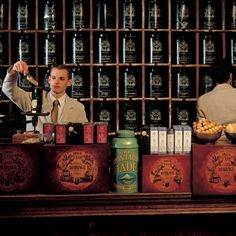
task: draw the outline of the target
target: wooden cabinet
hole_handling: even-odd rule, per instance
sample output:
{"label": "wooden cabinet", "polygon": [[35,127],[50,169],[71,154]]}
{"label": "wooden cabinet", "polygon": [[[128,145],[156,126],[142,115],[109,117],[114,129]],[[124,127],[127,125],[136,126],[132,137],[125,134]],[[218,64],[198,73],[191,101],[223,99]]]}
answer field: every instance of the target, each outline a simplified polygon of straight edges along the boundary
{"label": "wooden cabinet", "polygon": [[[104,24],[104,9],[103,1],[93,0],[83,1],[83,21],[78,23],[77,28],[73,28],[73,0],[67,0],[55,1],[56,19],[56,27],[45,31],[44,14],[46,0],[42,1],[36,0],[28,1],[28,21],[29,27],[25,29],[17,29],[17,12],[18,2],[24,3],[27,1],[19,1],[8,0],[0,2],[4,8],[4,26],[0,31],[0,40],[2,40],[3,49],[0,53],[4,59],[0,66],[0,85],[5,74],[6,69],[18,59],[18,53],[19,40],[26,36],[30,47],[30,73],[43,85],[49,66],[45,59],[45,44],[47,40],[55,40],[56,46],[56,63],[65,64],[73,70],[78,67],[84,80],[83,92],[78,98],[85,106],[88,117],[91,122],[99,120],[101,109],[105,115],[102,119],[110,120],[110,132],[129,127],[129,121],[133,124],[132,128],[137,130],[143,125],[149,125],[152,120],[149,115],[153,113],[157,123],[168,127],[181,122],[190,124],[191,126],[196,114],[195,106],[197,97],[206,91],[211,84],[208,80],[207,72],[209,65],[203,50],[206,46],[206,40],[212,39],[215,44],[215,51],[216,55],[230,58],[233,53],[236,26],[231,11],[235,10],[234,1],[219,0],[213,1],[197,1],[185,0],[186,5],[178,10],[177,5],[181,5],[184,1],[171,0],[157,1],[158,7],[154,13],[159,21],[158,8],[161,14],[160,22],[149,23],[151,14],[149,10],[156,2],[152,0],[133,1],[133,10],[125,15],[130,22],[124,22],[124,2],[128,5],[132,2],[123,0],[107,1],[114,10],[112,14],[105,14],[107,20]],[[84,60],[75,63],[72,50],[74,41],[76,37],[82,37],[84,41],[85,55]],[[102,69],[107,72],[111,85],[109,92],[102,95],[98,93],[99,86],[98,79]],[[99,44],[104,38],[109,40],[111,51],[110,59],[99,53]],[[133,48],[124,55],[124,43],[128,41],[130,35],[135,48],[135,60],[128,58]],[[130,69],[131,76],[135,77],[135,91],[127,92],[125,79]],[[154,75],[162,86],[157,88],[158,84],[153,85],[156,93],[151,93],[150,79]],[[154,41],[161,43],[154,56],[150,54],[151,46]],[[189,52],[187,62],[185,56],[185,43],[187,43]],[[2,96],[0,106],[5,102],[6,98]],[[214,11],[206,7],[211,3]],[[132,24],[135,19],[135,26],[131,27],[126,25]],[[179,13],[182,23],[176,19]],[[127,113],[132,116],[125,120]],[[209,22],[204,22],[205,17],[208,17]],[[179,92],[181,85],[185,91]],[[134,19],[129,14],[136,14]],[[154,113],[150,111],[154,106]],[[107,7],[106,13],[110,12]],[[209,82],[204,84],[205,79]],[[99,18],[97,12],[101,13]]]}

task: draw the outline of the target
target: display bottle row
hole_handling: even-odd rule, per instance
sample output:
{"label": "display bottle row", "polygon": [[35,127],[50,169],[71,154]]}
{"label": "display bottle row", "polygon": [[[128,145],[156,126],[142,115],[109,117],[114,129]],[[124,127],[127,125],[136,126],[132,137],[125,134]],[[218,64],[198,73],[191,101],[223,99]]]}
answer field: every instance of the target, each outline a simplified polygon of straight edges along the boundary
{"label": "display bottle row", "polygon": [[[39,39],[39,51],[43,53],[39,55],[38,62],[42,65],[62,64],[62,57],[60,48],[62,48],[62,38],[60,34],[49,33],[38,35]],[[195,46],[191,43],[195,38],[194,34],[188,33],[183,33],[179,34],[173,34],[173,43],[171,60],[173,64],[195,64],[195,53],[196,55]],[[66,62],[75,64],[82,63],[90,63],[90,58],[89,50],[90,44],[85,40],[88,36],[88,33],[68,33],[67,42],[72,42],[67,44]],[[147,34],[145,52],[145,63],[168,63],[168,45],[166,42],[167,35],[156,33],[154,34]],[[93,63],[116,63],[115,46],[115,34],[106,34],[102,33],[98,35],[95,34],[94,46]],[[133,34],[132,33],[121,35],[120,43],[121,43],[119,59],[120,63],[142,63],[142,58],[141,51],[137,49],[141,42],[141,37],[137,34]],[[212,33],[204,33],[199,35],[201,42],[199,52],[200,59],[199,64],[211,64],[214,60],[222,51],[220,48],[222,44],[222,40],[221,35]],[[13,61],[19,60],[23,60],[31,64],[35,64],[35,55],[31,53],[34,52],[34,34],[23,34],[15,33],[14,36],[15,39],[13,44],[16,49],[12,51],[12,55]],[[236,33],[231,32],[225,35],[229,46],[227,54],[231,59],[232,63],[236,64]],[[0,64],[8,64],[8,59],[7,50],[4,50],[4,45],[8,44],[7,33],[0,33]]]}
{"label": "display bottle row", "polygon": [[[168,23],[168,5],[168,1],[154,0],[145,1],[145,8],[147,9],[145,12],[145,28],[154,29],[168,28],[167,21]],[[13,4],[11,16],[15,16],[11,28],[20,30],[31,29],[35,29],[35,11],[32,9],[35,9],[34,1],[24,0],[17,0],[16,4]],[[176,0],[172,5],[172,14],[176,16],[172,18],[172,28],[180,29],[195,28],[195,6],[190,0]],[[71,1],[67,1],[66,4],[67,23],[66,27],[75,29],[84,28],[89,28],[89,24],[90,16],[86,13],[89,8],[89,1],[81,0],[75,0]],[[93,28],[116,28],[116,20],[115,16],[116,12],[114,2],[106,0],[94,0],[93,5],[95,16],[93,20]],[[43,9],[39,9],[39,28],[46,30],[58,29],[62,28],[61,15],[61,7],[58,1],[50,0],[43,0]],[[122,0],[119,7],[120,15],[119,28],[141,28],[140,14],[141,12],[141,2],[137,3],[133,0]],[[200,8],[204,10],[200,14],[200,23],[199,27],[203,29],[218,29],[222,28],[221,21],[219,20],[221,13],[219,6],[220,2],[219,0],[208,0],[206,1],[200,1]],[[227,16],[226,27],[233,30],[236,26],[236,1],[233,0],[228,2],[226,6],[226,14]],[[7,29],[7,9],[8,5],[6,1],[0,0],[0,29]]]}

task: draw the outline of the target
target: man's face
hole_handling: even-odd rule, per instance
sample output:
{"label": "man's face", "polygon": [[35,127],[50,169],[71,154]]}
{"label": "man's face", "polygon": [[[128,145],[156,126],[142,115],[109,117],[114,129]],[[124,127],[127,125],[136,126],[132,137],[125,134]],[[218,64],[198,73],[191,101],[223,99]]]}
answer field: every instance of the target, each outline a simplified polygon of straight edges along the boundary
{"label": "man's face", "polygon": [[71,86],[72,82],[72,80],[68,78],[68,74],[67,70],[63,69],[52,68],[51,73],[48,79],[48,83],[49,82],[52,94],[56,96],[63,96],[65,93],[68,86]]}

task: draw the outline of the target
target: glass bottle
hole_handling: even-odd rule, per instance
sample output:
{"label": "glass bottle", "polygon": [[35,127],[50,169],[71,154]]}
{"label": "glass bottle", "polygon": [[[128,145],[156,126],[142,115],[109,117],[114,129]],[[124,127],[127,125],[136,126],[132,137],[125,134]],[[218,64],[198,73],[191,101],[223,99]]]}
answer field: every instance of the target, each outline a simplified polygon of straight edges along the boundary
{"label": "glass bottle", "polygon": [[185,64],[190,63],[190,49],[188,41],[185,39],[185,35],[183,34],[177,38],[176,43],[176,47],[177,51],[176,56],[177,54],[176,60],[177,64]]}
{"label": "glass bottle", "polygon": [[17,60],[24,61],[28,63],[30,63],[30,48],[29,39],[28,35],[24,35],[26,34],[22,35],[21,35],[18,41],[18,55]]}
{"label": "glass bottle", "polygon": [[75,99],[84,98],[85,96],[85,90],[84,77],[83,77],[80,69],[78,68],[74,68],[73,67],[71,76],[72,80],[71,93],[71,97]]}
{"label": "glass bottle", "polygon": [[205,6],[204,11],[203,28],[206,29],[215,29],[216,27],[216,16],[215,9],[213,5],[211,0],[208,0],[207,3],[206,8]]}
{"label": "glass bottle", "polygon": [[230,51],[231,49],[230,53],[231,57],[231,62],[232,64],[236,64],[236,35],[235,37],[233,33],[231,36],[230,43]]}
{"label": "glass bottle", "polygon": [[99,105],[99,107],[97,115],[98,116],[97,120],[100,122],[104,122],[108,123],[108,131],[111,131],[112,127],[112,123],[111,125],[112,119],[112,115],[111,110],[109,106],[103,102],[102,101]]}
{"label": "glass bottle", "polygon": [[74,33],[72,40],[72,63],[76,63],[74,64],[80,63],[84,63],[85,61],[85,48],[83,35],[79,33]]}
{"label": "glass bottle", "polygon": [[162,75],[157,68],[152,68],[149,74],[149,78],[150,92],[150,97],[163,97],[164,95],[164,80]]}
{"label": "glass bottle", "polygon": [[42,105],[42,98],[43,88],[41,87],[33,87],[32,90],[32,103],[31,101],[32,107],[31,112],[34,113],[41,113]]}
{"label": "glass bottle", "polygon": [[135,36],[130,33],[129,34],[125,34],[123,38],[123,49],[122,54],[123,58],[123,63],[135,63],[137,59],[136,56],[136,43]]}
{"label": "glass bottle", "polygon": [[134,5],[133,0],[123,0],[123,28],[126,28],[131,29],[136,27],[136,13]]}
{"label": "glass bottle", "polygon": [[46,39],[45,37],[44,52],[44,64],[47,65],[53,65],[57,64],[56,49],[56,47],[55,34],[47,34]]}
{"label": "glass bottle", "polygon": [[213,79],[212,76],[207,73],[205,73],[203,77],[203,93],[205,93],[209,92],[214,88],[215,84]]}
{"label": "glass bottle", "polygon": [[191,90],[190,77],[186,70],[180,69],[179,70],[177,74],[177,97],[180,98],[190,98],[191,96]]}
{"label": "glass bottle", "polygon": [[84,28],[85,27],[84,16],[84,8],[83,1],[81,0],[73,0],[72,11],[72,27],[73,29],[77,29]]}
{"label": "glass bottle", "polygon": [[163,45],[158,34],[151,34],[151,37],[149,38],[150,46],[150,63],[162,63],[163,61]]}
{"label": "glass bottle", "polygon": [[216,45],[215,41],[212,36],[211,34],[206,34],[205,36],[204,34],[203,43],[203,64],[209,64],[213,63],[216,58]]}
{"label": "glass bottle", "polygon": [[57,28],[56,15],[56,8],[54,0],[48,0],[45,2],[44,9],[44,29],[47,30],[55,30]]}
{"label": "glass bottle", "polygon": [[190,123],[190,110],[187,108],[183,106],[184,107],[177,107],[177,113],[176,111],[177,117],[177,124],[182,125],[189,125]]}
{"label": "glass bottle", "polygon": [[148,28],[151,29],[155,29],[162,28],[162,21],[161,19],[162,15],[160,5],[158,1],[156,0],[151,0],[148,4]]}
{"label": "glass bottle", "polygon": [[0,34],[0,63],[1,65],[5,63],[5,59],[4,50],[5,52],[4,47],[3,36],[4,35]]}
{"label": "glass bottle", "polygon": [[135,74],[133,69],[131,68],[127,68],[125,69],[124,78],[124,97],[127,98],[133,98],[137,97],[137,81],[136,74]]}
{"label": "glass bottle", "polygon": [[28,1],[26,0],[18,0],[17,9],[17,18],[16,27],[18,30],[29,29],[29,25],[28,8]]}
{"label": "glass bottle", "polygon": [[5,16],[4,13],[5,15],[4,8],[4,1],[2,0],[0,0],[0,29],[5,29]]}
{"label": "glass bottle", "polygon": [[136,107],[133,104],[133,102],[129,101],[125,103],[124,110],[124,129],[126,130],[130,130],[137,131],[138,129],[138,116]]}
{"label": "glass bottle", "polygon": [[163,125],[162,121],[163,117],[163,112],[160,105],[155,101],[156,102],[151,102],[150,106],[149,107],[149,125],[153,127],[161,126]]}
{"label": "glass bottle", "polygon": [[233,1],[231,11],[231,29],[236,29],[236,1]]}
{"label": "glass bottle", "polygon": [[96,9],[97,16],[96,21],[96,27],[101,29],[102,28],[106,29],[107,28],[114,28],[115,26],[115,21],[114,17],[115,13],[112,5],[110,1],[102,0],[100,0],[97,2]]}
{"label": "glass bottle", "polygon": [[112,91],[111,80],[110,75],[107,70],[103,68],[99,68],[97,75],[97,79],[98,89],[97,87],[98,95],[97,93],[98,98],[107,98],[111,97],[111,89]]}
{"label": "glass bottle", "polygon": [[112,61],[112,47],[111,42],[107,34],[101,33],[100,35],[99,33],[98,44],[98,63],[111,63]]}
{"label": "glass bottle", "polygon": [[50,89],[50,85],[48,81],[50,74],[50,69],[47,69],[46,74],[45,72],[44,77],[43,86],[46,91],[49,91]]}
{"label": "glass bottle", "polygon": [[190,17],[189,8],[186,3],[185,0],[180,0],[177,2],[176,9],[176,29],[186,29],[190,27]]}

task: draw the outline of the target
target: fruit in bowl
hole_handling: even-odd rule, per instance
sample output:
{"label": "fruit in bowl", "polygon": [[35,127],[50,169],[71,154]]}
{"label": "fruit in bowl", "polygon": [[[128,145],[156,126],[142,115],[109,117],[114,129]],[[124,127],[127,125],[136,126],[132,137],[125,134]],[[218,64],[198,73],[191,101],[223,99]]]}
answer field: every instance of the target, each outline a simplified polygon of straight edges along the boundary
{"label": "fruit in bowl", "polygon": [[215,143],[221,136],[223,129],[224,131],[224,126],[217,123],[213,121],[203,118],[193,124],[193,130],[197,138],[200,142],[209,143]]}

